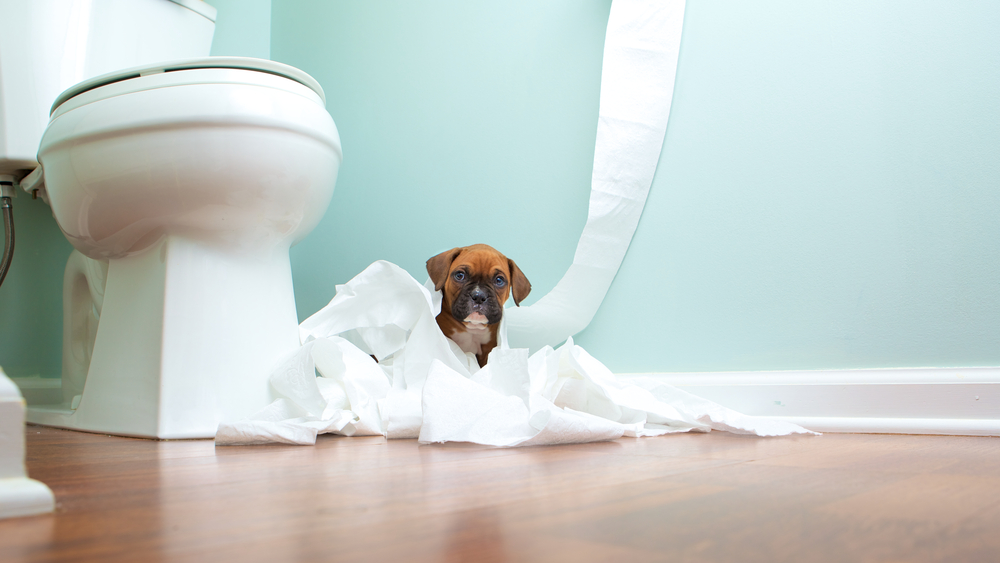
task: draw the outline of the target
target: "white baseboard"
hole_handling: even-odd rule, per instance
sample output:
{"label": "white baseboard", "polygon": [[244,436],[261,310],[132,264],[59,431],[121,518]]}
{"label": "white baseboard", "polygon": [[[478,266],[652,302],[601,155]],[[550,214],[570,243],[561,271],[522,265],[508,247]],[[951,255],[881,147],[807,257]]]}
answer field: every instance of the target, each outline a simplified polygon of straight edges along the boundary
{"label": "white baseboard", "polygon": [[19,389],[21,394],[28,405],[37,405],[41,404],[45,405],[61,403],[63,399],[62,386],[62,382],[61,378],[43,378],[39,376],[34,376],[30,377],[20,377],[11,379]]}
{"label": "white baseboard", "polygon": [[1000,436],[1000,367],[977,367],[973,368],[915,368],[807,371],[619,374],[620,378],[652,377],[746,414],[779,417],[819,432],[886,433]]}
{"label": "white baseboard", "polygon": [[[823,432],[928,434],[1000,436],[1000,367],[978,367],[974,368],[915,368],[805,371],[674,373],[647,373],[617,374],[621,378],[652,377],[746,414],[783,418],[812,430]],[[15,380],[30,404],[53,402],[52,398],[61,399],[57,379],[26,378]]]}

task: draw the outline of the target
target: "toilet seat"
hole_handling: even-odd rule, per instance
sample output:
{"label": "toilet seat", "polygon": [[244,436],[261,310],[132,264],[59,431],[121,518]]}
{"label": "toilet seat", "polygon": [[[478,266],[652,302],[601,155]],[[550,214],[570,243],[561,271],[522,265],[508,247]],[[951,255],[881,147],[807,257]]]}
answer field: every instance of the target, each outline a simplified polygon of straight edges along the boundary
{"label": "toilet seat", "polygon": [[98,76],[75,85],[58,96],[51,108],[50,119],[92,102],[129,93],[165,87],[198,84],[252,84],[292,91],[311,98],[324,107],[326,103],[325,94],[321,86],[313,77],[294,67],[269,60],[241,57],[205,57],[164,62],[121,70]]}

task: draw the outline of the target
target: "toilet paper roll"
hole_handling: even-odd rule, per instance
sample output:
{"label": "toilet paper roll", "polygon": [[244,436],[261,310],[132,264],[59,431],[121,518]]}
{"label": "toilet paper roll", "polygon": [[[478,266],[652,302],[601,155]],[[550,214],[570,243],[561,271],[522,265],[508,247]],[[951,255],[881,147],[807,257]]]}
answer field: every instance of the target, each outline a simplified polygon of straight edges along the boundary
{"label": "toilet paper roll", "polygon": [[606,34],[602,72],[599,115],[588,216],[570,268],[551,291],[532,305],[512,309],[508,312],[509,332],[512,346],[537,350],[546,345],[556,345],[587,327],[598,310],[623,260],[639,221],[660,155],[671,106],[682,31],[685,0],[613,0]]}

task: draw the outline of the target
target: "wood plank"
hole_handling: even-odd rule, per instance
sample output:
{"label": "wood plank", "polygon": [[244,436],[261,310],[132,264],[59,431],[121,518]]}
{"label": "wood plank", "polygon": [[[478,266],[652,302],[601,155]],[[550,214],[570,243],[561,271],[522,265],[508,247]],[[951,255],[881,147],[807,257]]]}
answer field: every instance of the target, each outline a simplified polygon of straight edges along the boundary
{"label": "wood plank", "polygon": [[1000,475],[1000,439],[932,436],[846,435],[762,439],[721,433],[680,435],[589,444],[499,450],[470,444],[420,446],[413,441],[322,436],[315,447],[273,446],[215,448],[211,441],[157,441],[112,437],[31,426],[26,429],[28,474],[52,487],[58,501],[56,514],[0,522],[0,561],[252,561],[319,560],[354,561],[606,561],[615,559],[691,561],[927,561],[1000,559]]}

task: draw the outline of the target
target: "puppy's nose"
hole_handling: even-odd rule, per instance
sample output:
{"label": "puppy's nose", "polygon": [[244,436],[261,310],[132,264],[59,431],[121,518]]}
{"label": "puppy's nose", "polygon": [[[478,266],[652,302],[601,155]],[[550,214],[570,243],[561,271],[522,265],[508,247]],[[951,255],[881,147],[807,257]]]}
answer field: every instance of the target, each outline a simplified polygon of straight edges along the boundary
{"label": "puppy's nose", "polygon": [[471,300],[476,304],[482,305],[486,302],[488,297],[487,293],[480,288],[476,286],[472,291],[470,295]]}

